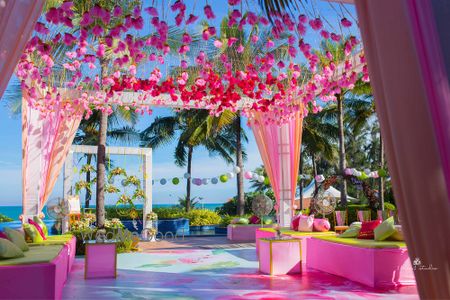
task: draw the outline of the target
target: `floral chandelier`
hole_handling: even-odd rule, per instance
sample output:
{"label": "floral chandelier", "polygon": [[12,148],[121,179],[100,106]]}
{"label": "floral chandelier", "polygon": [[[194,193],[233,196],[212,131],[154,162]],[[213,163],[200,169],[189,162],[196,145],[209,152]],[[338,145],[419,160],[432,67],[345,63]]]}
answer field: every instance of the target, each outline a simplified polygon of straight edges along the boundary
{"label": "floral chandelier", "polygon": [[[352,33],[353,24],[344,13],[336,25],[341,31],[332,31],[333,25],[327,20],[306,12],[295,18],[289,14],[271,15],[271,22],[257,11],[257,5],[246,7],[241,0],[228,0],[228,12],[220,25],[212,6],[206,2],[202,11],[187,7],[184,1],[179,0],[169,6],[163,2],[158,5],[143,7],[141,1],[65,1],[60,6],[50,8],[38,23],[17,67],[17,75],[29,105],[45,116],[62,107],[67,117],[89,117],[95,109],[111,114],[113,105],[121,105],[141,113],[151,113],[150,103],[157,104],[168,94],[172,102],[181,101],[185,108],[193,107],[207,109],[216,116],[225,110],[240,110],[249,117],[256,112],[272,112],[273,118],[269,122],[283,123],[300,110],[320,111],[319,101],[331,101],[344,89],[352,89],[357,80],[369,80],[360,42]],[[314,42],[331,45],[332,50],[342,48],[341,52],[326,51],[323,55],[312,49]],[[135,92],[132,102],[125,102],[122,97],[125,92]],[[354,66],[363,64],[362,68],[358,71]],[[164,70],[168,64],[172,66],[170,70]]]}

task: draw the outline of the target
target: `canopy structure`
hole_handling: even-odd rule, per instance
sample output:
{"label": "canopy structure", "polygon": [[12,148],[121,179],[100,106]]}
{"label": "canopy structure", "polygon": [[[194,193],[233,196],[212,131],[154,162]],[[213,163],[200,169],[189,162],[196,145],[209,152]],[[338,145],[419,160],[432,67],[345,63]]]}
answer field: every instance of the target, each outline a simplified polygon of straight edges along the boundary
{"label": "canopy structure", "polygon": [[[300,205],[300,199],[297,194],[297,197],[295,201],[295,205],[298,209],[300,207],[304,209],[309,207],[310,205],[311,199],[313,196],[315,189],[315,180],[312,180],[303,190],[303,195],[302,199],[303,199],[302,205]],[[325,191],[324,190],[325,195],[330,195],[333,197],[337,199],[341,199],[341,192],[337,189],[332,186],[330,186],[330,188]],[[359,199],[347,195],[347,199],[350,203],[355,202],[359,202]]]}

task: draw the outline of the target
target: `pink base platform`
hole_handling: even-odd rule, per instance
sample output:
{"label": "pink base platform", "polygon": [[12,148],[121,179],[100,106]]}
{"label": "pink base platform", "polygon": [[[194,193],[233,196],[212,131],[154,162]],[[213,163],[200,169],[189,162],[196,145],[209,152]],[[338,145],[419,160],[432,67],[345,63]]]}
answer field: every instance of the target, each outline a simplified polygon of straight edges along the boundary
{"label": "pink base platform", "polygon": [[272,228],[276,225],[264,225],[262,226],[258,224],[244,225],[235,224],[231,224],[227,226],[227,239],[231,241],[244,242],[255,242],[255,238],[257,229],[262,227],[265,228]]}
{"label": "pink base platform", "polygon": [[349,279],[372,287],[390,287],[402,285],[415,285],[415,280],[412,267],[408,256],[408,252],[406,248],[385,248],[381,249],[367,248],[352,246],[312,238],[308,240],[307,249],[307,257],[306,264],[308,268],[312,268]]}
{"label": "pink base platform", "polygon": [[44,263],[24,265],[8,266],[0,266],[0,299],[61,299],[63,287],[66,281],[75,259],[75,248],[76,240],[74,236],[70,242],[64,245],[59,254],[49,263]]}
{"label": "pink base platform", "polygon": [[296,274],[302,272],[301,255],[301,243],[298,239],[282,240],[278,240],[260,239],[259,258],[259,271],[266,274],[275,275]]}

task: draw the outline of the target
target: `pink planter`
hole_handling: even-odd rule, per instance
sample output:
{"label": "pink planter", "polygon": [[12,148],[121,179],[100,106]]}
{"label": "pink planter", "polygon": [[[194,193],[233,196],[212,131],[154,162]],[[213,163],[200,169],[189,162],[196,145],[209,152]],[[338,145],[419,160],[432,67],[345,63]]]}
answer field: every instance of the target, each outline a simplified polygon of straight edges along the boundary
{"label": "pink planter", "polygon": [[310,238],[307,245],[308,251],[306,263],[308,268],[312,268],[349,279],[372,287],[389,287],[401,285],[415,285],[415,280],[408,254],[407,248],[367,248],[341,244],[320,239]]}
{"label": "pink planter", "polygon": [[117,274],[116,273],[117,258],[116,243],[86,243],[85,264],[85,279],[98,278],[115,278]]}
{"label": "pink planter", "polygon": [[231,224],[227,226],[227,239],[231,241],[244,242],[255,242],[255,238],[257,229],[262,227],[265,228],[271,228],[275,226],[276,225],[270,224],[272,225],[264,225],[262,226],[258,224],[243,225],[235,224]]}
{"label": "pink planter", "polygon": [[301,273],[302,269],[301,262],[301,243],[298,239],[280,240],[260,239],[259,256],[259,270],[263,273],[273,275],[280,275]]}

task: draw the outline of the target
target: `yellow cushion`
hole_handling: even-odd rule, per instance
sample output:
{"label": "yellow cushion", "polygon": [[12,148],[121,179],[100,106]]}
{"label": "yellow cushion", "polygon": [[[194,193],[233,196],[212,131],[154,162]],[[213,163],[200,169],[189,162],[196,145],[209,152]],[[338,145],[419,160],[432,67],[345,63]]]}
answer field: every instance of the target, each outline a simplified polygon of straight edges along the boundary
{"label": "yellow cushion", "polygon": [[401,248],[406,248],[406,244],[404,242],[396,241],[382,241],[368,240],[353,238],[343,238],[336,236],[315,236],[314,239],[318,239],[323,240],[330,242],[358,247],[367,248],[375,248],[379,249],[388,248],[392,248],[396,249]]}
{"label": "yellow cushion", "polygon": [[386,239],[395,233],[394,221],[393,217],[389,217],[374,229],[374,239],[377,241],[381,241]]}
{"label": "yellow cushion", "polygon": [[32,239],[30,240],[34,243],[41,243],[44,241],[41,235],[34,225],[33,227],[33,225],[26,223],[25,223],[22,225],[26,235],[27,239]]}
{"label": "yellow cushion", "polygon": [[38,216],[34,216],[33,219],[34,223],[35,222],[41,227],[45,237],[47,238],[48,236],[48,229],[46,225]]}

